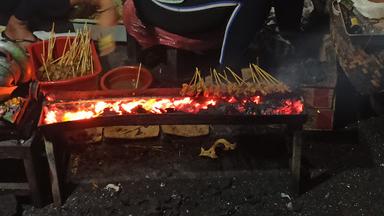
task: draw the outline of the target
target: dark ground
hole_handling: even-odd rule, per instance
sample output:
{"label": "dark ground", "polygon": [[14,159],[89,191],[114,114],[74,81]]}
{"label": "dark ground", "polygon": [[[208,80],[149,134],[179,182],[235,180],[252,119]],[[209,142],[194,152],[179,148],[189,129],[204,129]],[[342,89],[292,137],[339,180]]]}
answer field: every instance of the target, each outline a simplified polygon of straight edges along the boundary
{"label": "dark ground", "polygon": [[[384,160],[383,155],[384,129],[384,117],[371,119],[361,122],[359,129],[359,137],[353,132],[342,135],[312,134],[306,138],[306,147],[304,153],[307,167],[311,172],[312,180],[307,182],[307,186],[314,186],[309,191],[297,197],[292,196],[290,185],[290,173],[288,167],[288,156],[279,130],[273,129],[266,131],[259,128],[247,129],[237,127],[213,128],[212,133],[209,137],[187,139],[163,138],[160,143],[153,140],[142,143],[140,147],[134,142],[124,144],[111,142],[77,148],[73,157],[76,162],[71,168],[72,174],[69,179],[78,184],[71,193],[62,207],[56,208],[50,205],[41,209],[37,209],[26,206],[23,215],[230,215],[368,215],[383,216],[384,194]],[[215,137],[223,137],[229,130],[234,137],[229,140],[238,142],[238,148],[231,152],[222,152],[219,159],[215,160],[198,157],[200,146],[208,146]],[[111,183],[120,187],[118,192],[104,188]],[[366,148],[365,144],[369,145],[370,151]]]}
{"label": "dark ground", "polygon": [[[71,187],[67,187],[67,194],[65,202],[59,209],[50,204],[39,210],[30,206],[24,199],[18,198],[19,203],[10,195],[0,195],[0,215],[13,215],[17,208],[19,215],[47,216],[52,215],[140,215],[262,215],[303,215],[352,216],[356,215],[380,216],[384,214],[384,117],[375,116],[360,121],[357,127],[347,131],[338,130],[333,133],[309,133],[306,137],[304,153],[304,165],[310,172],[311,180],[306,180],[307,192],[299,196],[294,196],[291,189],[288,148],[284,145],[284,138],[280,128],[272,127],[244,127],[216,126],[212,128],[209,136],[188,139],[169,136],[165,136],[140,142],[127,141],[123,142],[107,141],[97,144],[76,146],[73,150],[67,181]],[[219,152],[219,159],[215,160],[198,157],[201,146],[209,147],[215,139],[223,137],[238,144],[238,149],[228,152]],[[324,32],[309,31],[306,38],[301,41],[301,47],[312,47],[312,52],[317,52],[313,45],[320,41]],[[349,110],[344,107],[340,112],[343,126],[346,118],[352,122]],[[103,61],[125,58],[121,52],[117,52]],[[105,187],[110,183],[119,186],[119,192]],[[307,54],[300,57],[303,61],[309,58],[318,58]],[[353,102],[356,98],[351,94],[349,100]]]}

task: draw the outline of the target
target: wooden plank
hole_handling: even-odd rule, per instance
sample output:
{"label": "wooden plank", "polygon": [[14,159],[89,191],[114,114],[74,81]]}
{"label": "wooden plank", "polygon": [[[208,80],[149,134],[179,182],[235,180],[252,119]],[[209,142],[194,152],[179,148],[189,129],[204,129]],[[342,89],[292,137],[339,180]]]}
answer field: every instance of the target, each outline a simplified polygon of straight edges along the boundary
{"label": "wooden plank", "polygon": [[35,137],[35,135],[31,135],[33,136],[27,140],[11,140],[1,141],[0,144],[0,158],[5,159],[5,158],[14,159],[22,159],[26,157],[26,152],[30,150],[31,144]]}
{"label": "wooden plank", "polygon": [[158,125],[150,126],[142,126],[138,125],[140,126],[120,126],[108,127],[104,128],[104,138],[111,139],[139,139],[157,137],[159,134],[160,128]]}
{"label": "wooden plank", "polygon": [[44,139],[46,154],[50,170],[51,176],[51,186],[54,204],[59,207],[62,203],[60,187],[59,183],[59,179],[58,175],[57,166],[54,153],[54,148],[53,143],[49,141],[44,138]]}
{"label": "wooden plank", "polygon": [[119,116],[102,116],[91,119],[63,122],[46,125],[40,125],[40,128],[44,130],[44,135],[49,135],[56,131],[81,129],[104,126],[112,126],[127,125],[131,126],[138,125],[179,125],[218,124],[228,124],[229,122],[233,125],[239,124],[243,125],[250,124],[266,125],[277,124],[303,124],[306,120],[307,116],[305,114],[295,115],[233,115],[211,114],[186,114],[163,114],[159,115],[147,114],[127,115]]}
{"label": "wooden plank", "polygon": [[8,140],[4,141],[0,141],[0,147],[8,147],[13,146],[11,147],[15,146],[19,146],[20,144],[19,140]]}
{"label": "wooden plank", "polygon": [[173,135],[185,137],[191,137],[204,136],[209,134],[209,125],[161,125],[161,128],[163,133]]}
{"label": "wooden plank", "polygon": [[292,157],[292,161],[291,170],[293,178],[293,185],[294,191],[297,195],[301,193],[301,169],[302,149],[302,131],[297,131],[293,133],[293,138]]}
{"label": "wooden plank", "polygon": [[0,183],[0,189],[5,190],[25,190],[29,191],[30,187],[29,189],[29,184],[27,183]]}
{"label": "wooden plank", "polygon": [[96,128],[91,128],[79,130],[74,130],[66,131],[64,137],[65,135],[65,140],[70,144],[82,144],[97,143],[102,141],[103,135],[103,128],[101,127],[94,127]]}
{"label": "wooden plank", "polygon": [[31,193],[30,193],[32,200],[33,203],[35,207],[41,207],[42,203],[42,196],[36,171],[35,167],[35,163],[34,156],[32,153],[32,149],[29,149],[26,156],[27,156],[23,161],[24,163],[25,171]]}

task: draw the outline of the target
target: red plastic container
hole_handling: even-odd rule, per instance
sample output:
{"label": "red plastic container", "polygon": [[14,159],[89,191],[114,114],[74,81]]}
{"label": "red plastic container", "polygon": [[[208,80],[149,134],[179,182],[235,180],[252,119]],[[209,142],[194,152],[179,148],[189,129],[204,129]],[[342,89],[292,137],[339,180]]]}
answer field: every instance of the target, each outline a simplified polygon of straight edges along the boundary
{"label": "red plastic container", "polygon": [[[89,90],[98,90],[98,81],[99,75],[102,71],[102,67],[95,46],[93,42],[91,42],[92,55],[93,61],[93,74],[83,76],[65,80],[51,81],[40,81],[40,73],[38,69],[42,66],[42,56],[44,46],[46,48],[45,53],[47,53],[48,45],[48,41],[46,40],[31,44],[27,49],[30,55],[30,62],[32,70],[32,79],[38,80],[40,85],[40,89],[47,92],[52,91]],[[57,37],[56,40],[53,52],[54,59],[58,58],[64,54],[67,50],[64,50],[65,44],[67,37]],[[67,49],[70,47],[67,44]],[[73,36],[71,42],[74,38]]]}
{"label": "red plastic container", "polygon": [[109,71],[103,75],[100,81],[100,85],[103,90],[119,91],[123,90],[124,92],[131,93],[140,94],[145,90],[149,88],[153,81],[153,77],[150,71],[144,67],[141,67],[138,85],[138,88],[135,88],[139,70],[139,66],[122,66],[113,69]]}

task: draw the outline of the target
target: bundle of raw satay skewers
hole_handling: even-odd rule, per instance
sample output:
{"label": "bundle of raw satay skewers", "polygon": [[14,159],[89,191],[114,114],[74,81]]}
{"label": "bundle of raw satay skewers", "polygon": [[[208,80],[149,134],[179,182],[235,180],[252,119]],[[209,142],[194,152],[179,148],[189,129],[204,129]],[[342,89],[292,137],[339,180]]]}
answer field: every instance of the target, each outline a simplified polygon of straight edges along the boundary
{"label": "bundle of raw satay skewers", "polygon": [[202,95],[207,97],[210,96],[236,96],[240,97],[243,96],[266,95],[277,93],[286,93],[290,92],[289,87],[275,78],[256,64],[250,64],[249,69],[250,67],[251,78],[246,81],[229,68],[220,73],[215,70],[210,71],[211,75],[209,80],[204,80],[199,69],[196,68],[195,73],[189,84],[186,83],[182,84],[182,88],[180,94],[184,96],[198,96]]}
{"label": "bundle of raw satay skewers", "polygon": [[91,43],[90,32],[86,24],[84,28],[76,33],[76,36],[72,37],[69,36],[65,39],[64,50],[61,56],[55,57],[54,52],[56,44],[56,39],[53,26],[48,42],[47,49],[45,43],[43,43],[43,53],[41,54],[42,62],[42,66],[39,70],[41,75],[40,78],[44,81],[52,81],[65,80],[90,74],[93,74],[93,61]]}

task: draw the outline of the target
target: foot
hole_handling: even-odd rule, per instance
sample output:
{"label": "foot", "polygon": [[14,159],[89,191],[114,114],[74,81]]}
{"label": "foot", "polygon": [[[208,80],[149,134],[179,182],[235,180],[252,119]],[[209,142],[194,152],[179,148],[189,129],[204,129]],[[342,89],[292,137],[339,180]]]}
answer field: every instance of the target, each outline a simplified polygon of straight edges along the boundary
{"label": "foot", "polygon": [[114,0],[70,0],[70,3],[72,6],[80,4],[88,4],[96,7],[97,9],[97,19],[99,24],[106,27],[115,25],[117,22],[119,17],[117,10],[116,4],[115,4]]}
{"label": "foot", "polygon": [[37,39],[28,28],[27,24],[25,22],[18,19],[14,16],[11,16],[6,27],[6,29],[3,34],[5,38],[18,44],[22,47],[25,48],[30,44],[37,41]]}
{"label": "foot", "polygon": [[116,5],[114,1],[112,0],[99,0],[98,8],[98,14],[97,18],[98,22],[101,26],[112,26],[116,24],[118,20],[118,14]]}

